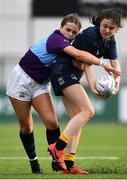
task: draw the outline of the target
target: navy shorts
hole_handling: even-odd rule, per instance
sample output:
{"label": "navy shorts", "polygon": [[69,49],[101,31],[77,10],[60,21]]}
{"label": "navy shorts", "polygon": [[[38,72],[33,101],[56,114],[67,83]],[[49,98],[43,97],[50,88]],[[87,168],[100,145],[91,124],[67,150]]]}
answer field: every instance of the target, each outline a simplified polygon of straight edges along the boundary
{"label": "navy shorts", "polygon": [[65,65],[63,69],[65,70],[61,71],[63,70],[60,70],[60,72],[53,70],[52,69],[51,76],[51,82],[53,90],[56,96],[62,96],[63,94],[63,92],[62,92],[64,88],[68,87],[74,84],[80,84],[80,79],[82,75],[82,73],[75,67],[71,65],[71,67],[69,64],[69,66],[65,68]]}

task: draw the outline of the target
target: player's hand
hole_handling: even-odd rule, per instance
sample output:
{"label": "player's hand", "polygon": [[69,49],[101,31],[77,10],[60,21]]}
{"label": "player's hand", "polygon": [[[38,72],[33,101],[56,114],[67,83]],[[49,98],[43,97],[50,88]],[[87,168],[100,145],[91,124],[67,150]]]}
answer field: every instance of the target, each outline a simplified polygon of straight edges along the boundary
{"label": "player's hand", "polygon": [[91,90],[96,96],[99,96],[99,91],[98,93],[97,89],[92,87]]}
{"label": "player's hand", "polygon": [[99,91],[97,96],[97,93],[96,95],[99,99],[103,99],[104,100],[108,99],[112,97],[111,95],[106,96],[102,96]]}
{"label": "player's hand", "polygon": [[102,99],[104,99],[104,96],[101,96],[99,91],[94,87],[91,87],[91,90],[94,94],[95,95],[99,98]]}
{"label": "player's hand", "polygon": [[109,64],[106,64],[103,66],[106,71],[111,75],[112,75],[112,73],[117,75],[120,76],[121,76],[121,71],[117,70],[114,68]]}
{"label": "player's hand", "polygon": [[104,99],[105,100],[110,98],[111,96],[112,95],[106,96],[102,96],[98,90],[97,91],[96,87],[91,87],[91,91],[100,99]]}
{"label": "player's hand", "polygon": [[120,82],[119,78],[117,78],[115,79],[116,87],[117,91],[118,91],[120,86]]}
{"label": "player's hand", "polygon": [[118,93],[120,84],[119,81],[118,82],[116,78],[115,83],[116,83],[115,88],[112,93],[113,96],[117,94]]}

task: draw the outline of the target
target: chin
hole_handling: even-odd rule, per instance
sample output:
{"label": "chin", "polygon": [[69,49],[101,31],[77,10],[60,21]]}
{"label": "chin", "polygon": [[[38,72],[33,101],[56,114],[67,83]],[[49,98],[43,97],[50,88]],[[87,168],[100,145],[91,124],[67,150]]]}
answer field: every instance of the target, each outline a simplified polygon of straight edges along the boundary
{"label": "chin", "polygon": [[110,37],[108,34],[107,36],[105,35],[102,37],[105,39],[109,39]]}

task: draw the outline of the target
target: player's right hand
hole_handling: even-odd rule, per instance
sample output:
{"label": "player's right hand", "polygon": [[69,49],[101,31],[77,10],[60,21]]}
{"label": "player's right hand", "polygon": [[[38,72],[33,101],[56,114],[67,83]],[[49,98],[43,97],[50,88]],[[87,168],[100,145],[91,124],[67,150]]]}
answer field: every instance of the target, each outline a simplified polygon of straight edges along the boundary
{"label": "player's right hand", "polygon": [[106,71],[111,75],[112,75],[112,73],[117,75],[120,76],[121,76],[121,71],[117,70],[114,68],[109,64],[106,64],[103,66]]}

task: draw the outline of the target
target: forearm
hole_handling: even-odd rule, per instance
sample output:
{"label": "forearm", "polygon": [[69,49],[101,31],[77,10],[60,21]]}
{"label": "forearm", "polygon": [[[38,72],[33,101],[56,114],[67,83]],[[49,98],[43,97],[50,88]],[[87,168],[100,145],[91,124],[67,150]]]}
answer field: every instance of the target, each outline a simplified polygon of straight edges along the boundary
{"label": "forearm", "polygon": [[64,48],[64,52],[67,54],[71,56],[78,61],[84,63],[89,63],[91,65],[92,64],[96,65],[100,65],[101,60],[97,58],[97,57],[86,51],[79,50],[72,46],[66,46],[68,47]]}
{"label": "forearm", "polygon": [[91,89],[95,88],[95,82],[94,75],[92,69],[92,65],[85,64],[84,68],[85,76],[86,74],[86,79]]}
{"label": "forearm", "polygon": [[[112,60],[110,61],[112,66],[115,70],[117,70],[121,72],[121,68],[120,64],[118,60]],[[120,86],[121,76],[117,75],[118,74],[113,74],[114,76],[115,81],[116,85],[116,90],[117,88],[116,94],[118,91]]]}
{"label": "forearm", "polygon": [[63,51],[74,58],[78,61],[82,62],[83,63],[88,63],[90,65],[97,65],[101,66],[110,74],[112,72],[117,74],[120,75],[120,72],[115,70],[111,65],[105,63],[101,60],[99,59],[95,56],[86,51],[79,50],[75,48],[72,46],[67,46]]}
{"label": "forearm", "polygon": [[[113,68],[121,72],[121,68],[120,64],[118,60],[112,60],[110,61]],[[121,77],[121,76],[114,74],[113,74],[115,79],[119,80],[120,83]]]}
{"label": "forearm", "polygon": [[75,57],[78,61],[81,61],[83,63],[88,63],[89,65],[93,65],[91,64],[96,65],[100,65],[101,61],[101,60],[97,58],[97,57],[93,55],[88,52],[84,51],[81,51],[79,55]]}

